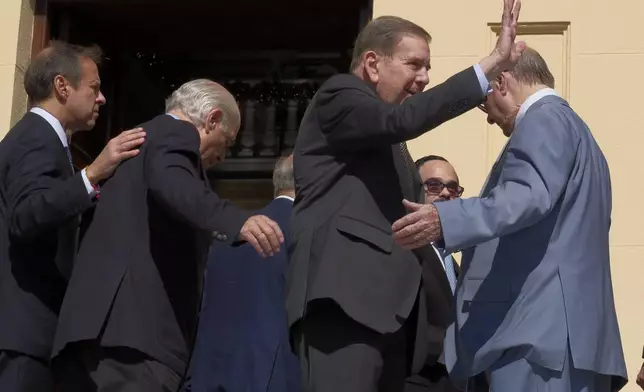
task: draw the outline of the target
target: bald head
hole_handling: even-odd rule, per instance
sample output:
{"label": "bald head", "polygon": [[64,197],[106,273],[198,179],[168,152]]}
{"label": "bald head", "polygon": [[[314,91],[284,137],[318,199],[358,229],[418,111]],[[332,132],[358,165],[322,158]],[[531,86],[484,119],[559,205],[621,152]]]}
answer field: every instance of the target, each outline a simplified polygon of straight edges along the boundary
{"label": "bald head", "polygon": [[554,77],[549,68],[546,62],[538,52],[532,48],[526,47],[522,55],[514,67],[507,71],[518,83],[529,86],[542,85],[554,89],[555,83]]}

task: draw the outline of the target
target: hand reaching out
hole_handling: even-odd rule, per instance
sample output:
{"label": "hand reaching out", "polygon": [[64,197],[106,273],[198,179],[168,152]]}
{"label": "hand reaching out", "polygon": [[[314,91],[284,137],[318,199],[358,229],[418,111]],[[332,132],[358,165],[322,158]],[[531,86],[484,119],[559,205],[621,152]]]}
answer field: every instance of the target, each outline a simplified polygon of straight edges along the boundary
{"label": "hand reaching out", "polygon": [[440,221],[436,208],[433,204],[421,204],[410,202],[407,200],[403,200],[403,204],[410,213],[395,222],[392,227],[395,242],[405,249],[412,250],[426,245],[439,240],[442,236]]}

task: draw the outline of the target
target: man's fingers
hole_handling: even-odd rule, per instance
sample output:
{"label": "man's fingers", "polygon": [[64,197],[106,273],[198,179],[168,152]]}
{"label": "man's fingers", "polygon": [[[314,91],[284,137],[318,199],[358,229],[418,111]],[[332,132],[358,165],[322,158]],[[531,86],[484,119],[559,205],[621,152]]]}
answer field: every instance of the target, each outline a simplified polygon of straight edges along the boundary
{"label": "man's fingers", "polygon": [[514,0],[504,0],[503,12],[502,17],[502,26],[506,26],[510,20],[510,16]]}
{"label": "man's fingers", "polygon": [[284,236],[282,231],[278,224],[274,221],[269,218],[265,217],[265,220],[266,224],[270,226],[274,232],[280,244],[284,242]]}
{"label": "man's fingers", "polygon": [[512,25],[516,27],[517,23],[518,25],[518,20],[520,12],[521,6],[521,0],[516,0],[512,12]]}
{"label": "man's fingers", "polygon": [[125,143],[134,140],[140,139],[144,139],[146,135],[146,133],[141,131],[142,132],[138,132],[126,135],[120,135],[118,138],[118,142],[121,143]]}
{"label": "man's fingers", "polygon": [[267,253],[272,254],[280,251],[280,240],[279,234],[275,229],[270,223],[271,221],[267,218],[263,218],[260,222],[259,227],[263,235],[263,238],[266,238],[269,248],[267,249]]}
{"label": "man's fingers", "polygon": [[417,211],[406,215],[395,222],[393,223],[392,228],[392,232],[396,232],[407,226],[411,225],[417,222],[421,219],[421,213]]}
{"label": "man's fingers", "polygon": [[394,231],[393,235],[395,240],[399,243],[405,243],[411,241],[413,237],[420,233],[425,229],[425,225],[421,222],[417,222],[406,226],[397,231]]}
{"label": "man's fingers", "polygon": [[119,153],[118,156],[119,162],[136,156],[139,154],[140,150],[136,149],[132,150],[130,150]]}
{"label": "man's fingers", "polygon": [[257,229],[253,233],[260,246],[262,249],[263,253],[267,255],[272,256],[274,252],[270,241],[268,237],[264,232],[259,224],[258,226],[257,224]]}
{"label": "man's fingers", "polygon": [[145,132],[143,130],[143,128],[138,127],[140,128],[134,128],[123,132],[118,135],[117,137],[126,137],[133,134],[141,132]]}
{"label": "man's fingers", "polygon": [[403,206],[408,210],[414,212],[422,208],[423,204],[419,204],[414,202],[411,202],[406,199],[403,199]]}
{"label": "man's fingers", "polygon": [[266,257],[263,249],[260,245],[256,238],[252,234],[246,238],[247,242],[251,244],[258,254],[262,257]]}
{"label": "man's fingers", "polygon": [[140,146],[144,142],[145,138],[141,138],[137,139],[131,140],[121,144],[120,150],[123,151],[127,151]]}

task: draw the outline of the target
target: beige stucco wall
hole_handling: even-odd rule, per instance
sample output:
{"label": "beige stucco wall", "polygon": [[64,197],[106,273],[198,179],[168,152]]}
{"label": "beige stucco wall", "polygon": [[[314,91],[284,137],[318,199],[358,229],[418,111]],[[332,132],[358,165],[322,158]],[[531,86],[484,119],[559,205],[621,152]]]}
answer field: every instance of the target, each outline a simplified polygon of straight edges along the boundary
{"label": "beige stucco wall", "polygon": [[33,24],[33,13],[30,0],[2,0],[0,7],[0,137],[4,136],[13,124],[21,118],[27,107],[27,100],[21,83],[30,58]]}
{"label": "beige stucco wall", "polygon": [[[644,192],[642,152],[644,145],[644,127],[641,120],[643,103],[640,92],[644,90],[644,23],[640,20],[644,14],[644,3],[640,0],[622,0],[619,7],[624,12],[615,12],[614,2],[602,0],[523,0],[520,31],[521,38],[541,52],[549,63],[557,80],[557,90],[567,98],[573,107],[587,122],[607,157],[611,171],[613,190],[613,217],[611,235],[611,262],[617,309],[630,380],[624,391],[631,392],[639,390],[634,381],[642,362],[641,357],[644,340],[644,317],[641,312],[644,295],[644,204],[641,199]],[[499,24],[502,4],[501,0],[455,1],[420,0],[374,0],[374,17],[389,14],[409,18],[424,27],[433,35],[431,85],[441,82],[454,73],[472,65],[491,50],[494,41],[493,24]],[[466,189],[465,197],[477,194],[505,139],[499,128],[488,126],[481,111],[475,110],[411,142],[410,151],[415,158],[431,153],[442,155],[453,162]]]}

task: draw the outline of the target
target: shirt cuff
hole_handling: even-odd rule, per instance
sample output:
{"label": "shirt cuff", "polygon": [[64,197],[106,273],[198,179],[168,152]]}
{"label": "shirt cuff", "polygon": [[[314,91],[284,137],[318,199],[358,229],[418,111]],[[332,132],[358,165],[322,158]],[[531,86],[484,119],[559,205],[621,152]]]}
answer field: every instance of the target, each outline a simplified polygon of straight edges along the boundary
{"label": "shirt cuff", "polygon": [[475,72],[477,76],[483,96],[486,96],[489,92],[490,88],[490,84],[487,78],[481,68],[479,64],[475,64],[474,67]]}
{"label": "shirt cuff", "polygon": [[96,196],[96,190],[94,186],[90,183],[86,174],[86,170],[84,168],[81,172],[81,175],[88,194],[92,198]]}

